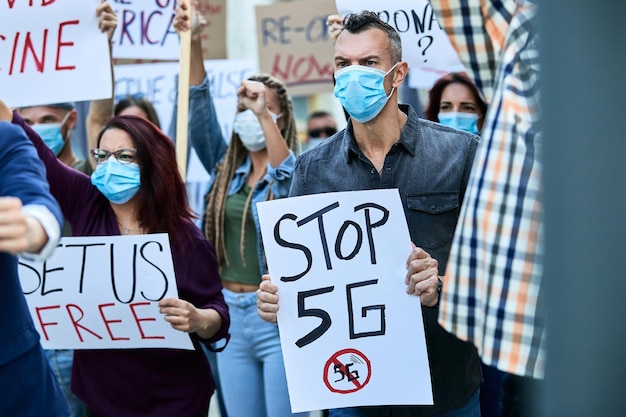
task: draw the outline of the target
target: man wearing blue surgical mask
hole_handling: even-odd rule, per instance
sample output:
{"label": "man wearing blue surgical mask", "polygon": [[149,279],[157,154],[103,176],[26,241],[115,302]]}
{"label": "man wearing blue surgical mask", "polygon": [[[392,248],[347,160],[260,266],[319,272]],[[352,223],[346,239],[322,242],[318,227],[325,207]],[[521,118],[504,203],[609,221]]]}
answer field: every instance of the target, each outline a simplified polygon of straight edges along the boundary
{"label": "man wearing blue surgical mask", "polygon": [[[402,45],[398,32],[379,18],[377,13],[365,11],[345,16],[343,28],[336,38],[334,59],[336,83],[334,93],[350,116],[347,127],[330,138],[323,145],[300,154],[295,165],[290,196],[352,190],[397,189],[402,201],[413,246],[405,265],[406,275],[386,277],[404,283],[405,288],[398,293],[398,297],[410,294],[419,297],[424,321],[410,322],[415,318],[407,317],[406,331],[411,331],[412,326],[424,326],[433,392],[434,405],[399,406],[382,404],[378,406],[335,409],[329,410],[330,416],[375,417],[462,417],[480,417],[479,387],[482,382],[480,364],[476,348],[445,331],[438,323],[439,294],[446,290],[438,279],[444,272],[479,137],[473,134],[421,119],[410,105],[399,105],[397,90],[408,74],[408,64],[402,60]],[[265,321],[275,322],[280,302],[276,287],[266,275],[257,292],[257,311]],[[404,346],[409,358],[413,346]],[[300,322],[293,321],[292,328],[298,328]],[[393,381],[389,381],[389,390],[394,390]]]}
{"label": "man wearing blue surgical mask", "polygon": [[36,106],[24,107],[19,109],[19,113],[25,120],[36,131],[46,144],[64,164],[72,167],[88,174],[92,172],[91,166],[86,158],[83,160],[77,157],[72,147],[72,134],[76,126],[78,119],[78,114],[73,103],[68,102],[66,103],[58,103]]}

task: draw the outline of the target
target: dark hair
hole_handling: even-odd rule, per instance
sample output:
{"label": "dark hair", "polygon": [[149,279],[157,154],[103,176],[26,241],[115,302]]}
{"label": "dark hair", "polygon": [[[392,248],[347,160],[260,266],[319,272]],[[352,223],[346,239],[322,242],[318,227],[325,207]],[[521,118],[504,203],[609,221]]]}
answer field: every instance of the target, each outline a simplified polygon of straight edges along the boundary
{"label": "dark hair", "polygon": [[[204,215],[204,225],[205,237],[214,244],[219,264],[229,261],[226,254],[224,235],[223,231],[226,199],[228,191],[236,170],[242,164],[249,153],[242,143],[237,134],[233,132],[224,157],[217,167],[213,185],[206,198],[207,202]],[[281,118],[284,122],[281,133],[289,149],[295,152],[297,145],[297,131],[291,99],[283,83],[268,74],[260,74],[249,77],[248,80],[257,81],[274,90],[280,103]],[[243,221],[245,221],[252,196],[251,192],[246,202],[243,215]],[[243,236],[244,227],[242,227],[242,236],[240,250],[242,254],[246,236]],[[268,201],[275,197],[269,192],[267,196]]]}
{"label": "dark hair", "polygon": [[185,185],[182,179],[178,168],[174,146],[170,138],[165,135],[157,126],[143,117],[129,116],[115,116],[107,122],[98,136],[97,145],[99,146],[104,132],[110,129],[120,129],[128,133],[137,151],[136,158],[141,170],[141,185],[137,195],[138,211],[137,215],[142,227],[150,233],[167,232],[172,241],[176,241],[182,225],[195,217],[188,203]]}
{"label": "dark hair", "polygon": [[312,119],[320,118],[325,117],[334,117],[330,112],[323,110],[320,110],[312,112],[309,116],[308,115],[307,121],[310,121]]}
{"label": "dark hair", "polygon": [[144,96],[139,94],[129,95],[122,98],[117,102],[114,108],[114,114],[115,116],[119,115],[122,111],[130,107],[138,107],[146,113],[148,120],[155,124],[157,127],[161,128],[160,121],[156,111],[151,101]]}
{"label": "dark hair", "polygon": [[439,123],[438,114],[440,110],[441,98],[444,90],[448,85],[457,83],[467,86],[471,91],[483,117],[486,114],[487,104],[482,98],[477,88],[467,75],[463,73],[453,72],[438,79],[429,91],[429,96],[428,103],[424,111],[425,117],[427,119]]}
{"label": "dark hair", "polygon": [[344,25],[343,29],[350,33],[357,34],[370,29],[378,29],[384,32],[390,40],[391,46],[391,50],[390,52],[393,64],[394,64],[402,60],[402,46],[401,39],[397,31],[392,26],[380,19],[379,15],[375,12],[363,10],[361,13],[352,13],[347,15],[344,19]]}

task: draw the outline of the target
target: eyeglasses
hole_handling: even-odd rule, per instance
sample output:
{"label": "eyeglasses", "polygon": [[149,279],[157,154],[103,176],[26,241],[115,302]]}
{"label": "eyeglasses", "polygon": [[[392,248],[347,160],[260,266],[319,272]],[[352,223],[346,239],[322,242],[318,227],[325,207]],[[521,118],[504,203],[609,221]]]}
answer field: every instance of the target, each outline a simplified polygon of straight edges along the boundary
{"label": "eyeglasses", "polygon": [[325,127],[327,128],[315,129],[309,130],[308,133],[309,137],[319,137],[323,134],[327,137],[334,135],[337,131],[335,128],[331,127]]}
{"label": "eyeglasses", "polygon": [[104,149],[97,148],[90,150],[90,153],[94,162],[98,164],[105,162],[112,155],[121,163],[128,164],[134,161],[137,151],[136,149],[131,149],[127,148],[118,150],[114,152],[109,151]]}

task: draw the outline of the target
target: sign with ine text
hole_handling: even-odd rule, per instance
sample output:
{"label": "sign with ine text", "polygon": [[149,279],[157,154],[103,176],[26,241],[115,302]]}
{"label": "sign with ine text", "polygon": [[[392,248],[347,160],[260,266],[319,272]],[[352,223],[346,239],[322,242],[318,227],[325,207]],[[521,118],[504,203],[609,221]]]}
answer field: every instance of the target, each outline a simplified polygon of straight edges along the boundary
{"label": "sign with ine text", "polygon": [[44,262],[33,262],[20,259],[18,269],[20,280],[35,326],[40,334],[42,346],[47,349],[74,349],[161,348],[193,349],[189,335],[172,328],[159,311],[158,301],[167,297],[178,298],[177,288],[168,236],[164,234],[149,234],[136,236],[63,237],[54,253]]}
{"label": "sign with ine text", "polygon": [[390,404],[399,405],[433,405],[431,382],[419,296],[407,295],[405,283],[406,262],[412,247],[404,212],[397,189],[330,193],[280,199],[257,204],[264,245],[272,282],[278,286],[279,302],[278,321],[292,411],[296,412],[343,407]]}
{"label": "sign with ine text", "polygon": [[0,90],[3,100],[11,107],[15,107],[73,101],[86,101],[111,97],[112,87],[110,68],[110,54],[107,35],[99,30],[95,11],[101,0],[48,0],[44,1],[10,0],[0,0]]}

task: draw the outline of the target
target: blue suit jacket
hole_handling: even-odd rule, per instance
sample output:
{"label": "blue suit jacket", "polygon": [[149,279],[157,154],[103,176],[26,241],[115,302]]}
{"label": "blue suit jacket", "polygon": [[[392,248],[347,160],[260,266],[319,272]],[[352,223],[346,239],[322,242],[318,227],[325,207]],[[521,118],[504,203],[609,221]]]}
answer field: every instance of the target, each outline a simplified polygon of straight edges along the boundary
{"label": "blue suit jacket", "polygon": [[[0,251],[0,305],[3,309],[0,313],[0,416],[68,416],[68,409],[63,394],[46,361],[39,343],[39,336],[34,326],[17,276],[18,258],[8,253]],[[13,125],[8,122],[0,122],[0,197],[11,196],[20,198],[24,205],[36,204],[48,207],[62,226],[62,217],[58,202],[50,195],[44,168],[34,147],[20,127]]]}

